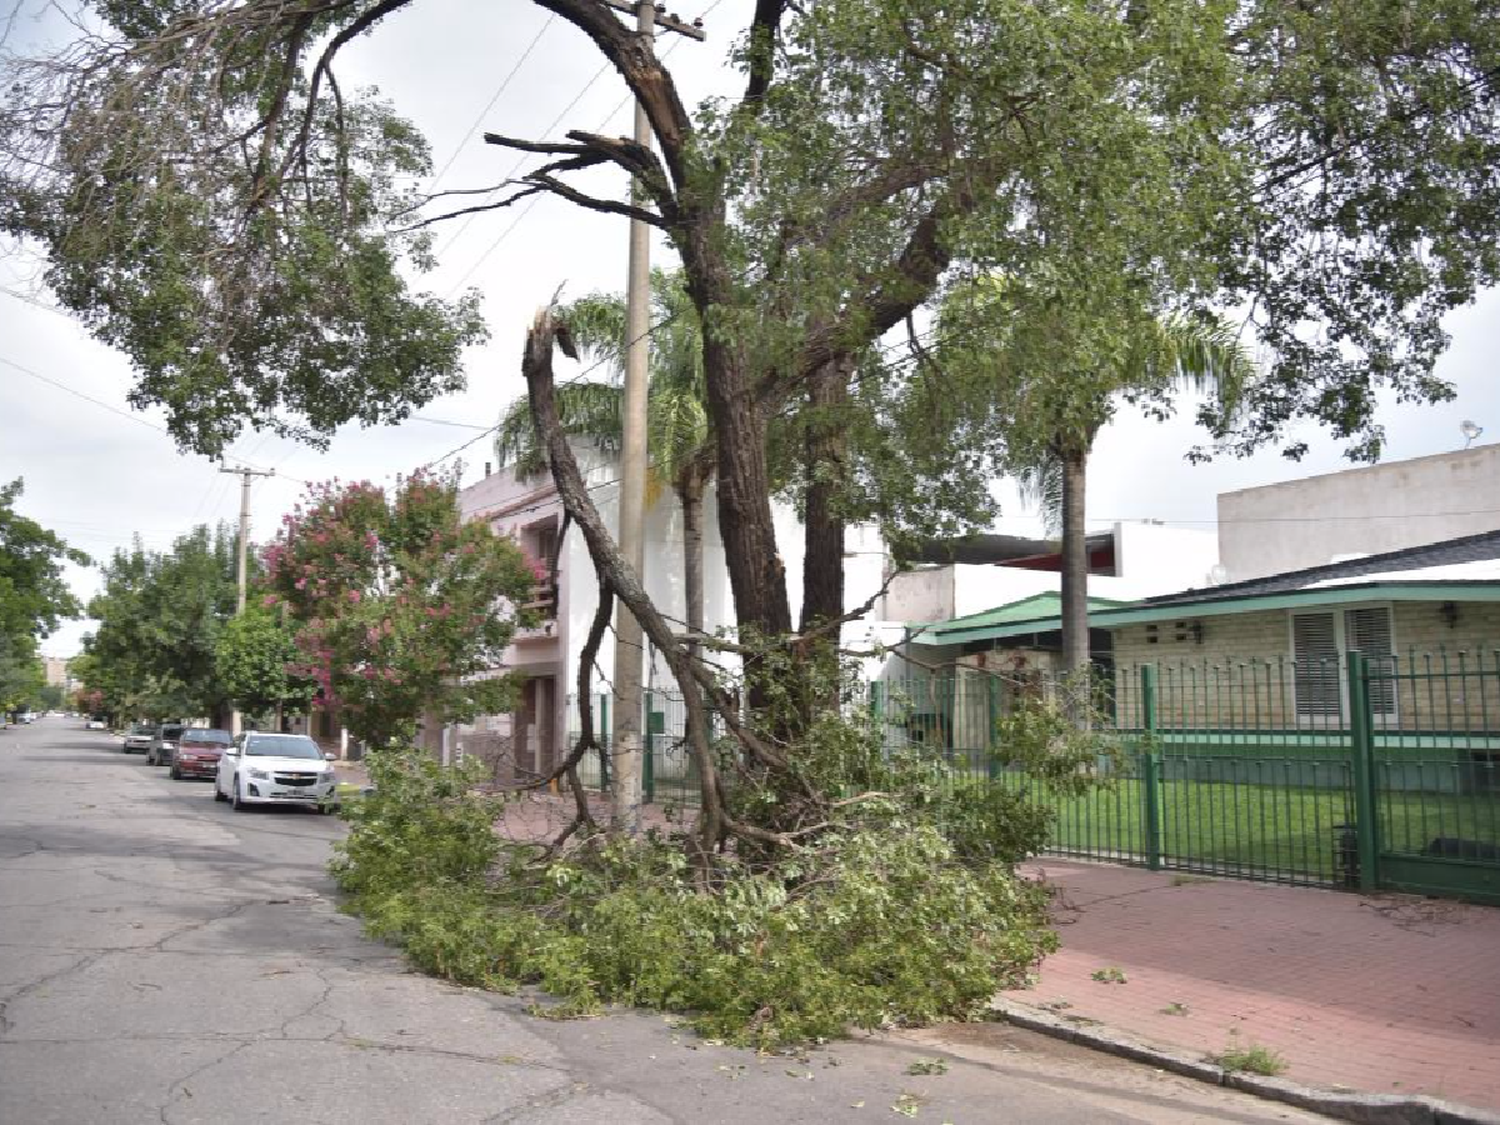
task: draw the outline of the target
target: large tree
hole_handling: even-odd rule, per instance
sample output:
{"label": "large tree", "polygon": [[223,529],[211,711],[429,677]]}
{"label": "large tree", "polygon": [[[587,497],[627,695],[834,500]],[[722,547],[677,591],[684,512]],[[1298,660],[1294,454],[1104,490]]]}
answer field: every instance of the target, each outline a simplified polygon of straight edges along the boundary
{"label": "large tree", "polygon": [[19,478],[0,487],[0,637],[39,639],[44,638],[56,629],[61,619],[77,616],[81,607],[66,583],[63,566],[68,562],[85,567],[91,563],[88,555],[69,547],[59,536],[15,510],[25,482]]}
{"label": "large tree", "polygon": [[[1270,358],[1236,435],[1244,444],[1273,440],[1298,416],[1324,420],[1362,456],[1378,451],[1375,390],[1428,400],[1449,392],[1432,374],[1444,314],[1500,275],[1496,97],[1500,31],[1491,0],[1294,4],[1281,0],[1043,0],[759,2],[737,50],[744,93],[690,114],[663,59],[610,7],[595,0],[536,0],[579,32],[622,78],[647,118],[660,155],[629,141],[575,130],[560,144],[487,134],[489,143],[550,158],[489,208],[540,193],[654,225],[673,243],[703,327],[703,373],[714,442],[720,528],[743,633],[775,640],[792,632],[788,591],[771,517],[770,421],[776,415],[841,411],[872,344],[929,302],[956,272],[1021,277],[1040,300],[1073,301],[1080,292],[1158,314],[1178,305],[1248,309]],[[396,265],[426,258],[403,177],[427,168],[421,139],[386,106],[337,82],[339,55],[357,37],[421,0],[243,0],[197,10],[124,1],[102,7],[107,28],[52,59],[11,67],[0,180],[0,223],[41,241],[57,295],[138,364],[135,402],[165,404],[182,443],[213,450],[249,421],[318,434],[349,417],[392,418],[454,382],[457,348],[479,331],[473,310],[412,293]],[[810,572],[842,574],[842,542],[809,494]],[[631,203],[575,185],[569,174],[603,168],[633,175],[639,188]],[[845,486],[838,451],[810,429],[808,454],[835,490]],[[901,416],[898,379],[866,411],[874,427]],[[817,586],[825,616],[837,609],[832,581]],[[594,555],[612,584],[626,584],[601,548]],[[772,767],[786,757],[762,744]]]}
{"label": "large tree", "polygon": [[90,601],[89,613],[101,622],[95,633],[85,639],[85,652],[90,656],[88,686],[104,691],[111,714],[142,718],[224,717],[230,703],[216,669],[216,650],[221,630],[236,612],[237,576],[235,538],[227,527],[201,525],[176,540],[168,552],[149,551],[137,542],[130,551],[119,550],[104,568],[104,589]]}

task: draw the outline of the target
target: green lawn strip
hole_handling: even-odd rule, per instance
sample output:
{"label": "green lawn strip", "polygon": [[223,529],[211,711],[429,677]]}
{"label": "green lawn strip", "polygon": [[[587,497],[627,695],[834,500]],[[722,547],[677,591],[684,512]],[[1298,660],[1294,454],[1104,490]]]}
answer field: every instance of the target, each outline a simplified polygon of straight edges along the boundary
{"label": "green lawn strip", "polygon": [[[1333,879],[1340,827],[1351,819],[1346,792],[1341,789],[1170,780],[1162,785],[1161,829],[1163,858],[1174,866],[1201,865],[1212,869],[1291,878]],[[1042,798],[1057,811],[1050,849],[1058,852],[1102,859],[1142,859],[1145,853],[1144,801],[1139,780],[1121,779],[1084,795]],[[1385,848],[1417,853],[1439,835],[1500,844],[1500,797],[1418,792],[1385,792],[1379,801],[1381,841]]]}

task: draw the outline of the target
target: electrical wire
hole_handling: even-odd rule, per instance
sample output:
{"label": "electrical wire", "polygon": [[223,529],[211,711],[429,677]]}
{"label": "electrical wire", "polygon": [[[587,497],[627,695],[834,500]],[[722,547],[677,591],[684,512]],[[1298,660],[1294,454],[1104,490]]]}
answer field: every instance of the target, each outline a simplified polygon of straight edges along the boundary
{"label": "electrical wire", "polygon": [[[166,428],[90,395],[56,379],[49,377],[4,356],[0,356],[0,363],[28,376],[137,424],[170,437],[172,433]],[[264,467],[226,453],[220,459],[228,461],[234,461],[249,468],[264,471]],[[308,483],[297,478],[288,478],[303,483]]]}
{"label": "electrical wire", "polygon": [[533,52],[541,39],[557,18],[555,14],[549,14],[546,20],[502,81],[485,106],[476,117],[462,139],[458,142],[449,158],[431,182],[434,189],[443,179],[487,115],[508,87],[522,66]]}
{"label": "electrical wire", "polygon": [[[446,298],[451,299],[454,295],[513,232],[540,201],[542,195],[534,195],[521,211],[448,291]],[[594,75],[584,87],[544,131],[542,139],[548,138],[567,115],[610,68],[607,62]],[[439,252],[438,257],[452,247],[477,216],[471,213]],[[600,133],[630,101],[631,97],[628,93],[595,130]],[[502,184],[512,181],[525,162],[534,158],[532,154],[526,154],[519,159],[506,176]],[[661,55],[662,62],[667,59],[683,40],[677,37]],[[714,11],[724,0],[716,0],[697,17],[701,21]],[[491,201],[499,191],[498,187],[486,197],[485,203]]]}

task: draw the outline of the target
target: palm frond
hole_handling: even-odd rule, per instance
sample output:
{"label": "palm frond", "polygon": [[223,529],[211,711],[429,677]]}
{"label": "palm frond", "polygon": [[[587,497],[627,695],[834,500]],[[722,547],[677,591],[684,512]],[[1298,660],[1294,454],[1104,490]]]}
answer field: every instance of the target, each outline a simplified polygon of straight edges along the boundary
{"label": "palm frond", "polygon": [[[567,436],[586,439],[603,452],[616,453],[620,446],[622,389],[616,384],[591,382],[562,383],[556,387],[555,398],[561,427]],[[522,398],[511,403],[502,415],[494,446],[499,465],[513,465],[518,478],[527,479],[541,475],[547,470],[547,459],[543,443],[532,422],[528,400]]]}
{"label": "palm frond", "polygon": [[567,324],[584,363],[605,366],[613,379],[622,376],[626,339],[626,307],[623,295],[595,292],[562,307],[557,316]]}
{"label": "palm frond", "polygon": [[1044,531],[1051,538],[1061,534],[1063,521],[1064,473],[1062,459],[1047,453],[1037,464],[1017,468],[1014,473],[1021,502],[1030,507],[1035,507],[1042,519]]}

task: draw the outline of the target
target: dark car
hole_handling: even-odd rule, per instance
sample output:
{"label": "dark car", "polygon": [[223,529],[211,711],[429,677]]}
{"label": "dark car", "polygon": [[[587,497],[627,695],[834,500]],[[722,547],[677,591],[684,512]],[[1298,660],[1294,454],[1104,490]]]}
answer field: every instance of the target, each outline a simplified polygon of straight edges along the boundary
{"label": "dark car", "polygon": [[156,728],[149,724],[136,723],[130,728],[124,737],[122,743],[122,752],[127,753],[147,753],[150,749],[156,733]]}
{"label": "dark car", "polygon": [[231,733],[223,729],[202,728],[187,728],[182,731],[170,760],[170,775],[173,779],[196,778],[213,779],[216,775],[219,758],[232,741]]}
{"label": "dark car", "polygon": [[175,724],[161,724],[157,729],[147,753],[147,764],[152,765],[167,765],[171,760],[179,737],[185,728],[185,724],[177,723]]}

